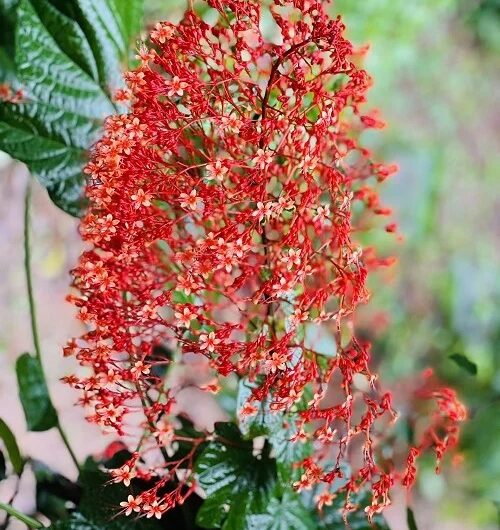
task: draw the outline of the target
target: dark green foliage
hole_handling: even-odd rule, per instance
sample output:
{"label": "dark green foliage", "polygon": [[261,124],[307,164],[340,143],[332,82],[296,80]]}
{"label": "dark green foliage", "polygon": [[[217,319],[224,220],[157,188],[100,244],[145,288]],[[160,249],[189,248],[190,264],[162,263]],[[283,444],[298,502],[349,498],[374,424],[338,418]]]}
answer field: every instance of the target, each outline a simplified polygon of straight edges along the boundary
{"label": "dark green foliage", "polygon": [[252,442],[243,439],[239,430],[233,423],[220,423],[215,426],[214,440],[204,450],[197,460],[196,467],[200,484],[207,497],[197,516],[197,523],[204,528],[216,528],[221,527],[225,530],[243,529],[247,527],[247,519],[254,514],[265,513],[276,479],[276,463],[269,455],[269,446],[265,446],[260,455],[254,456]]}
{"label": "dark green foliage", "polygon": [[465,371],[474,376],[477,375],[477,365],[471,361],[463,354],[456,353],[451,355],[450,354],[450,358],[461,368]]}
{"label": "dark green foliage", "polygon": [[[342,512],[344,498],[340,494],[335,500],[332,506],[325,506],[320,514],[317,510],[314,500],[321,488],[315,488],[300,494],[293,490],[291,474],[280,472],[279,462],[275,457],[276,453],[271,444],[269,435],[262,449],[255,451],[253,441],[247,440],[234,423],[220,423],[216,425],[213,439],[197,459],[196,468],[199,478],[199,484],[203,488],[206,498],[197,514],[196,521],[200,527],[210,529],[221,528],[225,530],[341,530],[345,528]],[[370,502],[366,495],[357,499],[360,509],[349,517],[349,526],[354,530],[389,530],[382,518],[377,516],[372,527],[368,521],[362,508]],[[293,467],[288,460],[288,468]],[[341,487],[344,482],[340,483],[336,487]],[[346,477],[349,470],[345,470]]]}
{"label": "dark green foliage", "polygon": [[56,412],[53,406],[49,395],[47,386],[39,359],[30,355],[29,353],[25,353],[18,358],[16,364],[16,370],[19,394],[20,399],[25,415],[28,430],[33,431],[45,431],[57,426],[58,421]]}
{"label": "dark green foliage", "polygon": [[34,460],[31,465],[36,481],[36,501],[37,511],[43,514],[52,520],[66,519],[69,515],[68,507],[73,506],[78,503],[81,496],[81,489],[79,485],[71,481],[62,475],[54,471],[40,461]]}
{"label": "dark green foliage", "polygon": [[310,509],[306,508],[299,495],[289,490],[282,495],[281,499],[274,497],[269,501],[265,513],[252,515],[248,518],[248,530],[287,530],[291,529],[300,530],[316,530],[317,526]]}
{"label": "dark green foliage", "polygon": [[17,475],[21,475],[24,465],[24,460],[22,457],[15,437],[11,430],[5,422],[0,418],[0,438],[4,446],[14,471]]}
{"label": "dark green foliage", "polygon": [[407,522],[409,530],[418,530],[418,529],[413,511],[409,506],[407,509]]}
{"label": "dark green foliage", "polygon": [[93,459],[88,458],[84,465],[79,477],[78,486],[81,492],[76,511],[67,518],[54,523],[51,528],[55,530],[96,530],[105,529],[118,530],[124,528],[128,528],[132,530],[155,530],[163,527],[155,520],[127,518],[119,513],[120,508],[119,503],[125,499],[130,492],[122,485],[109,483],[109,475],[100,470],[98,464]]}
{"label": "dark green foliage", "polygon": [[[250,438],[263,435],[267,436],[269,442],[272,448],[272,455],[276,460],[277,468],[280,479],[288,481],[292,478],[293,470],[292,463],[304,460],[312,451],[311,443],[292,442],[291,440],[297,432],[295,415],[272,412],[269,407],[269,402],[266,400],[260,404],[260,408],[256,415],[240,420],[240,429],[245,437]],[[237,410],[242,407],[251,395],[254,385],[245,380],[240,380],[237,401]]]}
{"label": "dark green foliage", "polygon": [[0,481],[5,479],[6,477],[6,462],[5,457],[2,451],[0,451]]}

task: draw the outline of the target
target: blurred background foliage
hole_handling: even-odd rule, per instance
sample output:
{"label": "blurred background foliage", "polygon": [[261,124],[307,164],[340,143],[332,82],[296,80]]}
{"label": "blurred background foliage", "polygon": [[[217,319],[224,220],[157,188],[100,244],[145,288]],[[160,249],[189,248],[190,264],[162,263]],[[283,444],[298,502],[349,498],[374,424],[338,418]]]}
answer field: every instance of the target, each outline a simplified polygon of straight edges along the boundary
{"label": "blurred background foliage", "polygon": [[[498,191],[500,180],[500,0],[335,0],[331,10],[343,14],[348,28],[347,34],[357,45],[371,45],[365,64],[375,80],[369,103],[380,109],[389,126],[383,133],[366,133],[366,142],[385,160],[398,162],[401,173],[384,186],[383,198],[392,208],[404,239],[402,243],[382,230],[372,230],[366,240],[380,248],[383,253],[397,255],[400,263],[372,280],[373,300],[362,316],[362,324],[375,342],[374,353],[386,383],[404,382],[431,364],[440,378],[456,388],[471,412],[460,443],[465,460],[443,476],[435,476],[431,464],[421,470],[419,494],[437,507],[440,516],[469,522],[488,529],[499,525],[500,477],[500,314],[498,310],[500,297],[500,198]],[[166,17],[178,21],[187,3],[183,0],[150,0],[146,3],[149,22]],[[454,354],[464,354],[478,367],[476,377],[466,372],[449,358]]]}

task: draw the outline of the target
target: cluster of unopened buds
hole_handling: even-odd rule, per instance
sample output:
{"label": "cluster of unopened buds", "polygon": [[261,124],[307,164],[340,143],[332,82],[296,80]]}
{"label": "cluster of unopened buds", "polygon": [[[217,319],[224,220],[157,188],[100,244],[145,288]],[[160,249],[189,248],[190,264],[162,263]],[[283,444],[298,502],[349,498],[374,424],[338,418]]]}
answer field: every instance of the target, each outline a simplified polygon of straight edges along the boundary
{"label": "cluster of unopened buds", "polygon": [[[251,397],[238,412],[240,417],[255,415],[261,402],[268,401],[271,411],[291,418],[297,429],[292,444],[312,440],[315,452],[300,464],[303,476],[294,486],[298,490],[325,485],[317,500],[318,508],[329,505],[339,492],[330,489],[355,440],[361,440],[362,463],[343,488],[348,512],[350,494],[371,483],[373,502],[366,510],[371,517],[389,503],[389,491],[401,473],[377,465],[375,423],[394,419],[390,395],[381,393],[369,366],[369,345],[356,339],[352,332],[353,311],[369,297],[365,284],[368,270],[391,263],[390,258],[379,258],[371,248],[362,250],[354,238],[360,230],[377,226],[391,211],[381,206],[375,188],[397,169],[377,162],[357,138],[364,129],[383,126],[375,114],[361,111],[372,80],[359,65],[360,55],[343,35],[343,21],[328,17],[325,2],[317,0],[274,0],[269,7],[257,0],[207,0],[218,16],[210,25],[189,9],[180,24],[158,23],[151,32],[149,44],[140,46],[138,68],[124,75],[128,87],[117,92],[117,100],[129,103],[130,113],[109,118],[87,168],[89,209],[81,224],[81,236],[90,244],[73,273],[77,294],[70,296],[89,332],[69,344],[64,352],[93,370],[91,376],[67,376],[66,381],[83,392],[80,402],[90,410],[89,420],[122,435],[138,423],[144,431],[133,459],[111,475],[126,484],[137,477],[156,477],[155,487],[121,503],[125,513],[156,517],[183,500],[197,487],[191,461],[199,439],[193,439],[193,452],[177,462],[159,458],[178,442],[175,426],[176,389],[169,386],[160,370],[194,356],[205,359],[207,380],[201,389],[216,393],[231,373],[254,383]],[[452,403],[454,396],[437,395],[443,425],[452,430],[462,418]],[[273,43],[262,36],[260,20],[262,9],[268,9],[279,29]],[[309,337],[313,329],[332,339],[330,352],[319,351]],[[412,448],[403,482],[411,484],[417,448]],[[444,442],[442,429],[435,428],[433,446],[445,449],[455,439]],[[157,354],[158,345],[176,353],[175,359]],[[162,486],[175,478],[178,488],[165,494]],[[335,405],[326,393],[335,388]],[[394,233],[394,223],[385,228]]]}

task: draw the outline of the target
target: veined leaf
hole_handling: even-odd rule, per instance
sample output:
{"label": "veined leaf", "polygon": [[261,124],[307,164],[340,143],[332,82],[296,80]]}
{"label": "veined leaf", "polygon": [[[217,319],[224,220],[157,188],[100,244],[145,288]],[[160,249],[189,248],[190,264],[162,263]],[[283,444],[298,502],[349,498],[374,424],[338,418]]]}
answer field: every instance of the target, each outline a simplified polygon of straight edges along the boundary
{"label": "veined leaf", "polygon": [[57,426],[58,421],[57,414],[53,406],[49,395],[42,368],[39,360],[28,353],[25,353],[18,358],[16,364],[16,370],[20,400],[25,414],[28,430],[33,431],[45,431]]}
{"label": "veined leaf", "polygon": [[109,91],[114,91],[122,85],[121,72],[128,58],[128,51],[129,43],[126,36],[122,33],[121,22],[111,5],[112,1],[98,0],[74,0],[78,11],[78,19],[88,38],[97,61],[100,84]]}
{"label": "veined leaf", "polygon": [[[97,130],[94,125],[79,117],[66,115],[66,121],[59,119],[51,122],[50,117],[59,115],[56,109],[34,103],[28,104],[18,104],[4,103],[0,108],[0,148],[15,158],[24,162],[47,190],[52,199],[60,208],[73,215],[77,215],[81,212],[83,179],[82,170],[86,157],[85,148],[80,145],[86,140],[85,132],[89,130],[89,137]],[[74,129],[69,125],[74,123]],[[79,130],[83,135],[79,136]]]}
{"label": "veined leaf", "polygon": [[251,515],[248,520],[248,530],[316,530],[317,526],[314,515],[303,505],[299,495],[291,491],[286,491],[281,499],[276,498],[272,498],[267,507],[266,513],[262,514]]}
{"label": "veined leaf", "polygon": [[121,26],[121,30],[126,42],[133,47],[134,41],[139,35],[142,28],[143,14],[143,2],[136,0],[126,2],[122,0],[110,0],[110,5],[117,15]]}
{"label": "veined leaf", "polygon": [[[239,427],[244,436],[250,438],[262,435],[265,435],[281,426],[283,421],[282,413],[273,413],[270,409],[269,404],[269,400],[265,400],[261,402],[257,402],[259,409],[255,415],[242,417],[239,420]],[[237,413],[244,406],[252,395],[252,390],[258,386],[244,378],[239,381],[237,400]]]}
{"label": "veined leaf", "polygon": [[[279,477],[283,480],[291,480],[294,470],[292,464],[307,457],[311,450],[311,443],[291,440],[297,433],[296,414],[271,411],[268,400],[259,403],[259,410],[255,415],[241,418],[239,422],[240,429],[244,436],[251,438],[263,435],[267,436],[273,450],[271,455],[276,459]],[[237,412],[241,409],[251,396],[252,390],[256,385],[242,379],[239,383],[237,402]],[[300,470],[295,471],[300,475]]]}
{"label": "veined leaf", "polygon": [[265,448],[259,458],[253,455],[253,444],[243,439],[236,425],[229,423],[225,424],[216,424],[215,440],[206,447],[197,460],[195,469],[198,475],[198,480],[207,497],[197,515],[197,524],[204,528],[214,528],[221,527],[225,530],[246,530],[250,515],[265,513],[276,478],[275,460],[271,459]]}
{"label": "veined leaf", "polygon": [[14,42],[7,36],[0,40],[0,61],[9,49],[15,50],[16,88],[23,88],[24,99],[20,104],[0,103],[0,149],[27,164],[30,170],[46,188],[53,201],[64,210],[73,215],[81,214],[84,181],[82,170],[87,158],[88,149],[96,140],[104,118],[118,110],[112,101],[112,93],[123,84],[121,74],[128,61],[132,33],[139,30],[143,0],[13,0],[0,0],[0,15],[8,14],[7,24],[11,30],[14,23],[16,28]]}

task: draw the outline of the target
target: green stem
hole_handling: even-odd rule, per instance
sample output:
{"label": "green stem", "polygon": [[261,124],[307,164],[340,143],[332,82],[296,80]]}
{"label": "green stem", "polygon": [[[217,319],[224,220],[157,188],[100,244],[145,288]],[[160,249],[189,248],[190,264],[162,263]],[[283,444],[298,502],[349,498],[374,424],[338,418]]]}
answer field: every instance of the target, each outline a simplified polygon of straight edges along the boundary
{"label": "green stem", "polygon": [[28,527],[36,529],[43,528],[43,524],[37,520],[20,512],[12,506],[4,503],[0,502],[0,510],[4,510],[6,513],[22,522],[28,526]]}
{"label": "green stem", "polygon": [[29,181],[26,190],[24,208],[24,266],[25,270],[30,314],[32,335],[35,354],[38,360],[41,361],[41,349],[39,339],[35,304],[33,290],[33,284],[31,270],[31,258],[30,235],[30,215],[31,193],[31,181]]}
{"label": "green stem", "polygon": [[58,418],[58,422],[56,427],[63,442],[74,464],[78,471],[80,471],[81,470],[80,465],[76,456],[70,444],[66,434],[60,423]]}
{"label": "green stem", "polygon": [[[40,342],[38,332],[38,328],[34,295],[32,274],[31,267],[30,221],[30,211],[32,187],[30,179],[27,185],[25,197],[24,210],[24,264],[30,315],[32,335],[35,355],[39,362],[45,381],[46,378],[43,367]],[[80,470],[80,466],[75,454],[69,443],[67,436],[60,423],[58,417],[56,427],[64,444],[67,449],[69,454],[77,469]]]}

